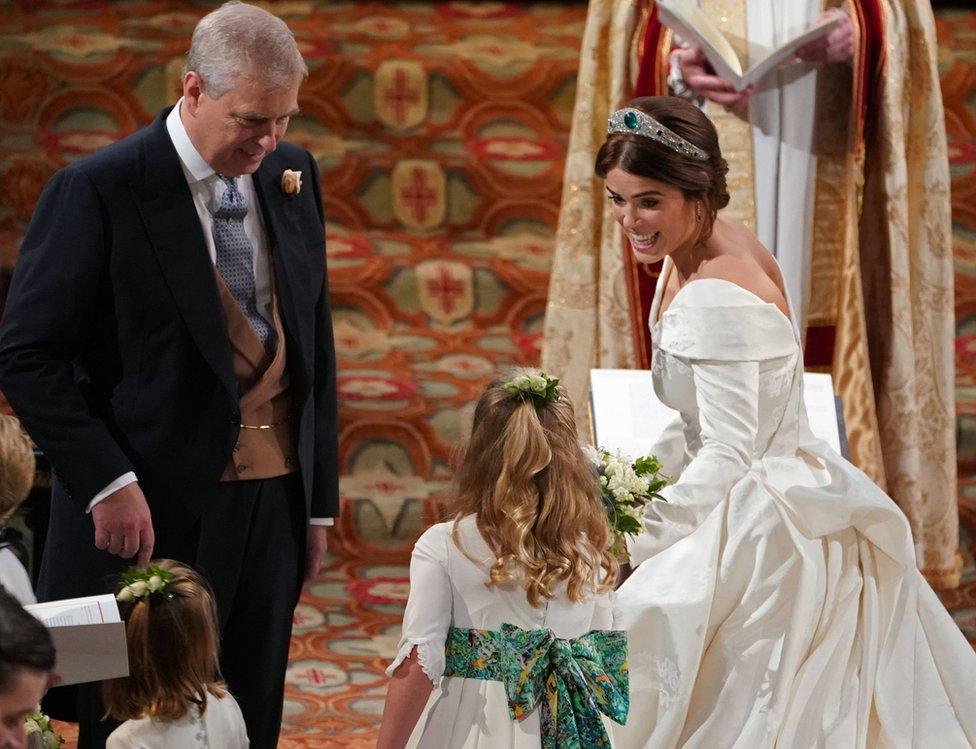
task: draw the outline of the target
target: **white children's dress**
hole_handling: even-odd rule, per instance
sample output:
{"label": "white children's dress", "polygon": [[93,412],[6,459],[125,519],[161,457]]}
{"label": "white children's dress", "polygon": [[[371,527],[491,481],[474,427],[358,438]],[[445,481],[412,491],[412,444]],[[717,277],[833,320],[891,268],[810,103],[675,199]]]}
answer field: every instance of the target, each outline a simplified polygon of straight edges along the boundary
{"label": "white children's dress", "polygon": [[[616,593],[615,626],[628,631],[631,669],[631,715],[627,725],[614,731],[617,747],[719,747],[804,749],[808,747],[951,749],[976,746],[976,655],[917,569],[908,522],[896,505],[865,475],[812,435],[807,425],[802,394],[802,363],[797,330],[779,310],[737,285],[716,278],[686,283],[653,330],[653,379],[658,398],[681,413],[684,457],[676,483],[662,492],[669,502],[651,505],[643,533],[630,548],[637,569]],[[671,264],[666,261],[651,314],[654,321]]]}
{"label": "white children's dress", "polygon": [[[523,629],[531,637],[538,637],[548,629],[568,649],[567,641],[579,640],[572,648],[585,647],[587,632],[611,629],[611,605],[608,593],[598,594],[581,603],[571,603],[562,592],[537,609],[530,606],[520,585],[487,588],[486,583],[494,556],[478,530],[473,515],[460,520],[459,537],[467,556],[452,541],[453,522],[437,524],[428,529],[415,544],[410,569],[410,590],[397,657],[386,673],[391,674],[416,646],[420,664],[436,686],[407,746],[434,749],[535,749],[541,746],[540,709],[534,709],[517,722],[511,718],[505,685],[501,681],[443,676],[445,669],[445,645],[452,625],[455,633],[469,629],[501,632],[503,627]],[[609,735],[611,723],[601,717],[604,726]]]}
{"label": "white children's dress", "polygon": [[19,560],[10,548],[0,548],[0,584],[23,606],[36,603],[36,598],[27,572]]}
{"label": "white children's dress", "polygon": [[197,706],[191,706],[187,715],[183,719],[175,721],[165,721],[149,718],[144,718],[125,721],[106,740],[106,749],[243,749],[250,746],[242,713],[236,701],[229,693],[221,698],[208,697],[207,709],[201,717]]}

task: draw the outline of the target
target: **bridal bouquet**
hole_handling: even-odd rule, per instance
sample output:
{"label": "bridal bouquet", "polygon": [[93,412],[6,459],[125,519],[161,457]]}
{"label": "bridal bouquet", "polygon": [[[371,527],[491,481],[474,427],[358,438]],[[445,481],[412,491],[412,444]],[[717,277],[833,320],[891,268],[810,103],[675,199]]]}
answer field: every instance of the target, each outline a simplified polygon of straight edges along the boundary
{"label": "bridal bouquet", "polygon": [[626,554],[626,536],[636,536],[640,531],[645,505],[654,499],[666,501],[658,492],[670,483],[670,478],[662,474],[662,466],[659,460],[651,454],[632,461],[618,451],[613,453],[601,448],[586,448],[595,467],[603,501],[613,536],[611,550],[616,555]]}
{"label": "bridal bouquet", "polygon": [[26,721],[26,728],[29,749],[57,749],[64,744],[64,739],[54,731],[50,723],[50,719],[38,708],[27,714]]}

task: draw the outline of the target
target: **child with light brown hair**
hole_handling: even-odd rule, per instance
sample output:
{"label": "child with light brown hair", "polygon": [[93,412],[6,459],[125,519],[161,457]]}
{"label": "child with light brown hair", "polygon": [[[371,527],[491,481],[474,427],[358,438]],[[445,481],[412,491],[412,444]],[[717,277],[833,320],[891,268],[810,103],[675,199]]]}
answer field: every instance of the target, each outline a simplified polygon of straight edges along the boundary
{"label": "child with light brown hair", "polygon": [[169,749],[199,747],[214,749],[240,749],[249,745],[246,729],[241,710],[220,677],[216,607],[208,585],[200,575],[189,567],[168,559],[161,559],[150,563],[145,569],[132,568],[126,573],[116,595],[126,627],[130,673],[129,677],[103,682],[103,700],[108,715],[123,722],[106,741],[106,749]]}
{"label": "child with light brown hair", "polygon": [[391,676],[377,749],[467,747],[609,746],[607,715],[621,723],[627,718],[626,636],[612,630],[610,592],[617,576],[617,562],[609,551],[611,536],[593,469],[580,447],[571,403],[553,378],[534,370],[518,370],[487,385],[476,407],[472,432],[457,471],[452,520],[432,526],[416,542],[410,567],[411,586],[398,654],[386,674]]}
{"label": "child with light brown hair", "polygon": [[0,413],[0,584],[23,605],[35,603],[36,598],[27,572],[11,548],[20,537],[19,533],[6,525],[9,519],[28,495],[33,484],[35,469],[35,458],[32,443],[15,417]]}

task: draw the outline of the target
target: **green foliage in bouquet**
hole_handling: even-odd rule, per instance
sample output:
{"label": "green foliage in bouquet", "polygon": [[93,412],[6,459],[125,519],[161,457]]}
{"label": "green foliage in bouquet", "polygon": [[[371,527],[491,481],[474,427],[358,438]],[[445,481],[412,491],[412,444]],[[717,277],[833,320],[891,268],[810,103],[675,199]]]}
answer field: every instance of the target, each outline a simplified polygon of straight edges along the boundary
{"label": "green foliage in bouquet", "polygon": [[49,717],[38,708],[29,713],[26,718],[26,731],[28,735],[28,746],[32,749],[59,749],[64,743],[64,739],[52,729]]}
{"label": "green foliage in bouquet", "polygon": [[618,451],[613,453],[601,448],[591,450],[590,455],[595,467],[602,498],[613,536],[611,551],[618,556],[626,554],[626,537],[640,534],[645,505],[653,500],[667,501],[658,493],[671,482],[670,477],[663,475],[661,462],[653,455],[642,456],[633,461]]}

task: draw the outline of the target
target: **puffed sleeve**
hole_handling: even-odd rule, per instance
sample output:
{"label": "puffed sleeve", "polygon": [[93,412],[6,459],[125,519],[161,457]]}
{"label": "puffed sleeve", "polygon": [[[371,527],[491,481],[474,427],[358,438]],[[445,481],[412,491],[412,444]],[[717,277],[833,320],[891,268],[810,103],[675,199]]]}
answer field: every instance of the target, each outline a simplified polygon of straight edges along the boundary
{"label": "puffed sleeve", "polygon": [[597,596],[594,602],[594,610],[591,625],[591,630],[609,630],[613,628],[613,592],[606,592]]}
{"label": "puffed sleeve", "polygon": [[426,674],[437,687],[445,669],[445,643],[452,619],[452,590],[447,569],[448,545],[451,541],[450,523],[443,523],[430,527],[416,542],[412,555],[410,567],[410,590],[403,620],[402,632],[395,659],[385,672],[390,677],[416,646],[420,664]]}
{"label": "puffed sleeve", "polygon": [[695,295],[686,295],[685,306],[666,312],[659,349],[690,370],[694,387],[700,431],[700,447],[675,483],[660,492],[667,502],[653,502],[646,508],[643,532],[629,544],[630,561],[635,565],[656,554],[693,532],[751,469],[758,430],[758,398],[760,365],[765,360],[796,355],[798,349],[790,323],[773,305],[754,303],[725,306],[720,304],[724,288],[699,290],[698,301],[705,305],[704,294],[711,305],[695,306]]}

